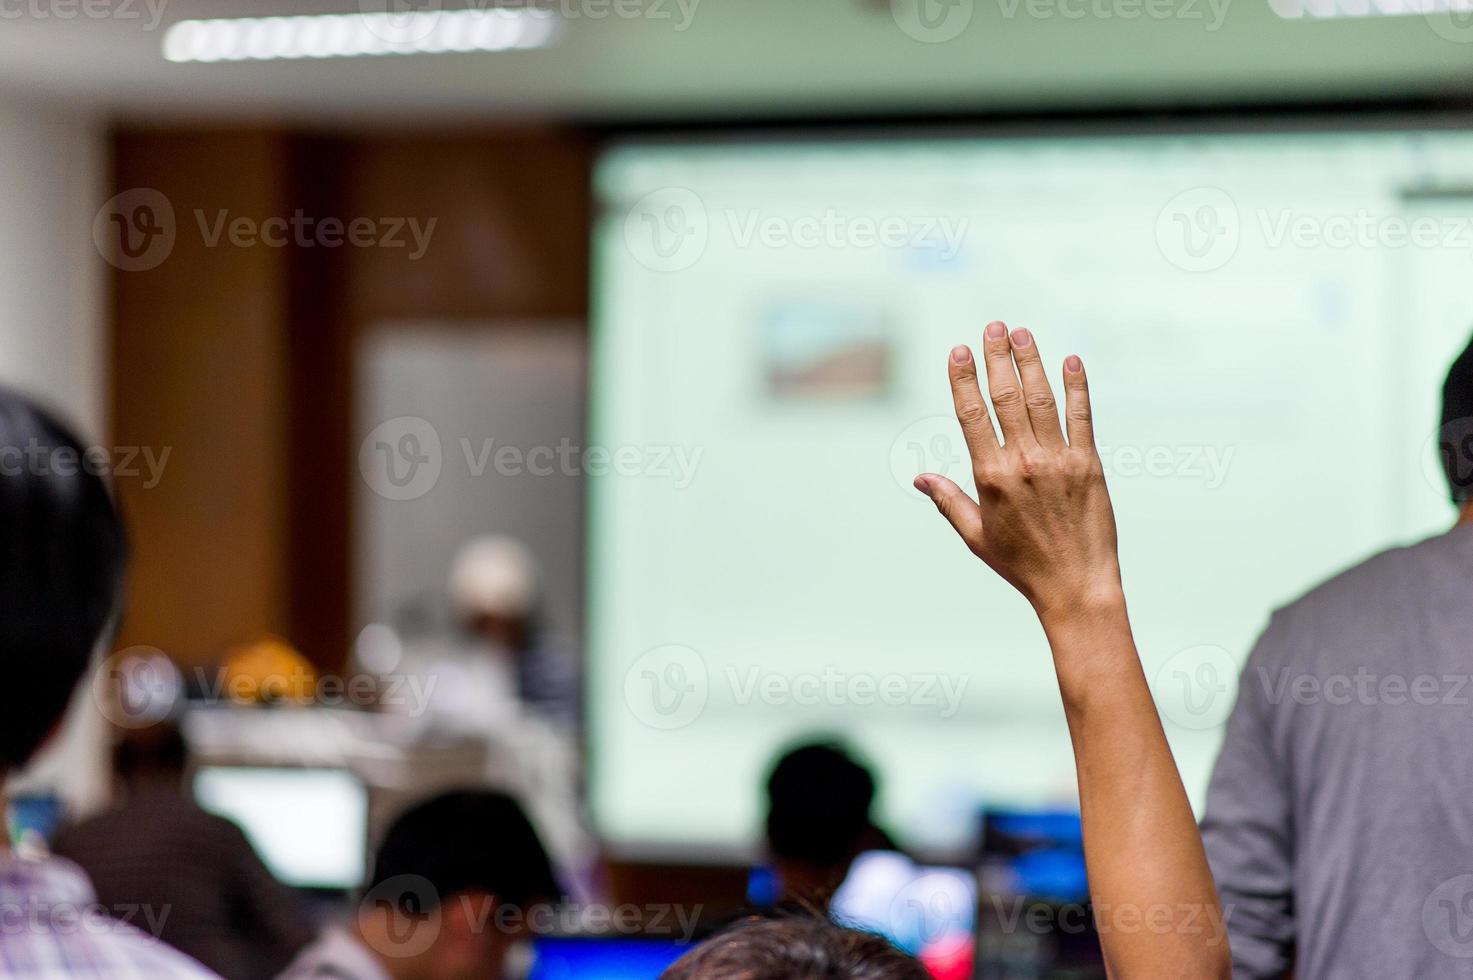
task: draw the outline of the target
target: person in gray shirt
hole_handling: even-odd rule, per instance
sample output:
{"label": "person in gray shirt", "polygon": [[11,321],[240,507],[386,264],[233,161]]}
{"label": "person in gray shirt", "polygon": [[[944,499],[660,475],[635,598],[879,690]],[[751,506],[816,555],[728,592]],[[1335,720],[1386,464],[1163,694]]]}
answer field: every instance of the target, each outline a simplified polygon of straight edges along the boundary
{"label": "person in gray shirt", "polygon": [[1228,922],[1235,978],[1321,978],[1473,977],[1473,673],[1473,349],[1472,345],[1453,364],[1444,387],[1441,451],[1453,501],[1461,508],[1457,526],[1436,538],[1382,553],[1324,584],[1274,614],[1246,663],[1208,794],[1202,834]]}

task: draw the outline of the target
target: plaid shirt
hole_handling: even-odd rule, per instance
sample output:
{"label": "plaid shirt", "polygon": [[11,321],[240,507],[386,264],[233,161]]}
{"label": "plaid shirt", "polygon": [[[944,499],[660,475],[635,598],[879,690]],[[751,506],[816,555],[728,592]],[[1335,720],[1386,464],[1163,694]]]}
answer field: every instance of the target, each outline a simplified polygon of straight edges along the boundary
{"label": "plaid shirt", "polygon": [[192,960],[141,930],[166,915],[168,910],[108,909],[98,904],[88,879],[75,865],[60,859],[31,860],[0,850],[0,977],[30,980],[209,980],[215,976]]}
{"label": "plaid shirt", "polygon": [[239,980],[268,980],[278,975],[295,953],[315,938],[308,911],[298,897],[274,879],[238,826],[206,811],[172,787],[133,787],[121,805],[61,830],[51,841],[51,854],[75,862],[90,881],[98,902],[124,916],[133,911],[132,924],[213,970]]}

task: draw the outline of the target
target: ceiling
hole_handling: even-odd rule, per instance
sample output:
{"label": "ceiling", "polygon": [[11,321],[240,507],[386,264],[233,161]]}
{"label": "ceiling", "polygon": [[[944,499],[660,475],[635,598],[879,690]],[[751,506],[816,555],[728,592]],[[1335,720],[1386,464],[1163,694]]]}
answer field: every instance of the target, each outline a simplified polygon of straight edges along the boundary
{"label": "ceiling", "polygon": [[[495,120],[524,115],[609,119],[846,114],[965,113],[1032,108],[1473,96],[1473,17],[1283,20],[1262,0],[894,0],[895,10],[884,0],[547,0],[567,17],[562,43],[546,50],[254,63],[170,64],[160,54],[163,29],[185,18],[355,11],[354,3],[206,0],[23,0],[0,13],[0,83],[7,91],[64,100],[126,118],[237,117],[330,120]],[[919,2],[931,19],[917,19]]]}

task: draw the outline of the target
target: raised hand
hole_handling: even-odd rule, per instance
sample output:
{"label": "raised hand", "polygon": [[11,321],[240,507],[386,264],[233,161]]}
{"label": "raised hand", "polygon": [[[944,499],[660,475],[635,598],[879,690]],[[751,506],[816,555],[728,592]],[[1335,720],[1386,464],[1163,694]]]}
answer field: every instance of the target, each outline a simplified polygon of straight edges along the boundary
{"label": "raised hand", "polygon": [[[1036,342],[1026,328],[1010,331],[999,321],[987,326],[983,343],[992,413],[980,389],[976,360],[967,345],[954,348],[949,359],[949,375],[956,413],[968,447],[978,496],[976,502],[948,478],[930,472],[917,477],[914,485],[932,499],[969,548],[1028,598],[1042,618],[1081,605],[1119,602],[1121,593],[1115,524],[1100,459],[1094,445],[1087,379],[1081,359],[1073,355],[1064,360],[1065,423],[1062,427],[1057,403],[1048,381]],[[1000,443],[993,426],[993,414],[1003,431]]]}
{"label": "raised hand", "polygon": [[[974,357],[965,345],[953,349],[948,370],[956,409],[969,449],[979,498],[975,502],[950,480],[928,472],[916,480],[974,552],[1032,601],[1049,640],[1075,755],[1089,880],[1108,976],[1226,979],[1232,971],[1220,904],[1192,814],[1146,682],[1132,636],[1118,569],[1115,522],[1093,436],[1087,384],[1082,362],[1072,355],[1064,361],[1065,421],[1063,425],[1035,343],[1028,331],[993,323],[985,330],[984,351],[991,404],[1002,432],[1000,443],[979,385]],[[1164,926],[1149,933],[1119,928],[1125,916],[1155,915]],[[1197,928],[1198,921],[1214,923],[1212,930]]]}

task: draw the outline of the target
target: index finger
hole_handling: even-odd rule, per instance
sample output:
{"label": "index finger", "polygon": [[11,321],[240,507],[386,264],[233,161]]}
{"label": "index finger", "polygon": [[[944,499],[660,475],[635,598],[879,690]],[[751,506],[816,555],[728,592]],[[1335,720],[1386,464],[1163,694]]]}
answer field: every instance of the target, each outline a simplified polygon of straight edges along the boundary
{"label": "index finger", "polygon": [[975,359],[967,346],[959,345],[952,350],[948,365],[948,369],[955,411],[974,465],[992,458],[998,452],[998,442],[978,380]]}

